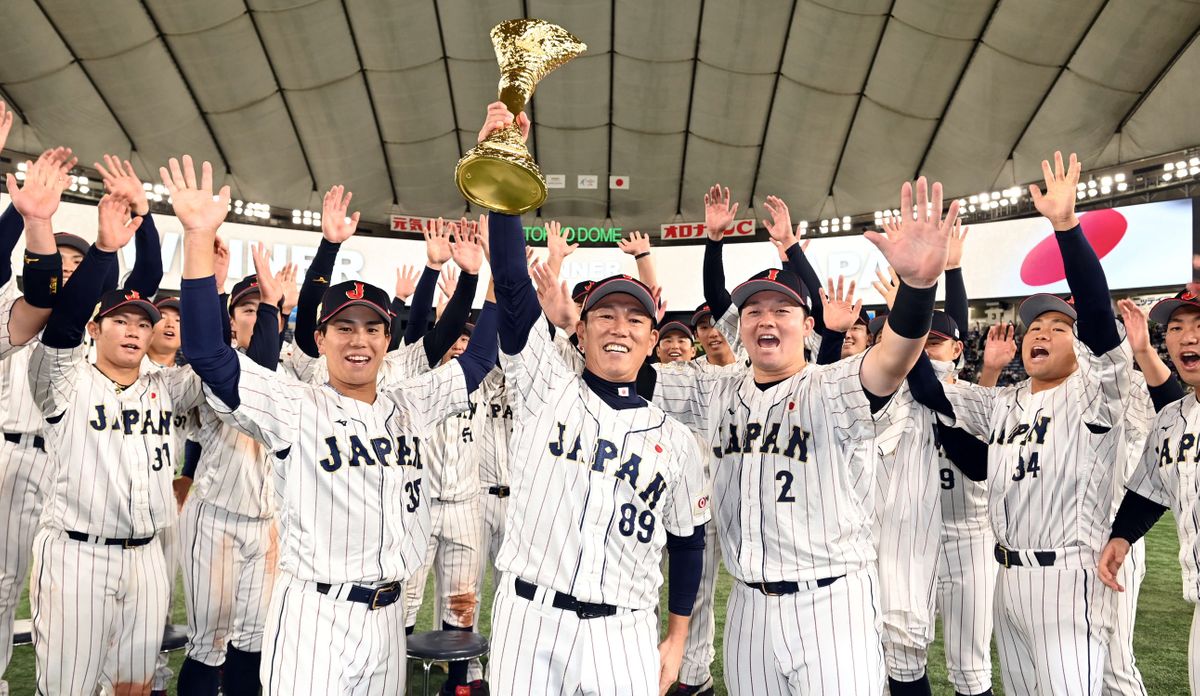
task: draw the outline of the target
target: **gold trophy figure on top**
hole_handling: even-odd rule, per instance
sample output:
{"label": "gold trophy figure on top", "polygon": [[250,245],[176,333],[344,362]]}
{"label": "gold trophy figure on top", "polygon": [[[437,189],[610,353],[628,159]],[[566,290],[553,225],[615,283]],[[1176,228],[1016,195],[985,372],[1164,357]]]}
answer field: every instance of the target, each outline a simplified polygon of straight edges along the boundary
{"label": "gold trophy figure on top", "polygon": [[[540,206],[547,197],[546,184],[538,166],[522,140],[519,126],[515,122],[508,127],[495,131],[461,158],[455,169],[456,184],[465,198],[481,207],[508,214],[520,214]],[[514,116],[522,112],[540,80],[552,71],[585,51],[587,46],[560,26],[536,19],[506,20],[492,29],[490,34],[501,71],[499,98]]]}

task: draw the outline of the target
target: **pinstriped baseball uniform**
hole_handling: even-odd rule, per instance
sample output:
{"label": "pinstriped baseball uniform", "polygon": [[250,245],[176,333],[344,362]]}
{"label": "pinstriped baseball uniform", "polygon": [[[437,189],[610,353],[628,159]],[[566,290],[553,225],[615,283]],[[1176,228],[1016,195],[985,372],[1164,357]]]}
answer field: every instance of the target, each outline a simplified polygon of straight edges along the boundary
{"label": "pinstriped baseball uniform", "polygon": [[[1131,354],[1127,341],[1098,357],[1076,339],[1077,370],[1057,387],[1032,394],[1030,381],[999,389],[960,383],[943,385],[960,427],[989,443],[989,518],[997,543],[1020,554],[1025,566],[1002,569],[997,588],[996,629],[1006,691],[1022,692],[1038,688],[1074,693],[1096,693],[1100,689],[1115,610],[1115,599],[1096,578],[1096,565],[1111,526],[1115,480],[1123,475],[1126,450],[1125,420],[1131,392],[1130,376]],[[1054,565],[1042,568],[1033,551],[1055,552]]]}
{"label": "pinstriped baseball uniform", "polygon": [[[55,349],[38,344],[30,357],[30,377],[34,398],[46,419],[45,436],[52,472],[43,500],[43,512],[35,539],[32,596],[39,691],[50,693],[89,693],[99,683],[146,682],[153,674],[167,611],[170,580],[159,542],[129,548],[67,538],[67,532],[112,539],[143,539],[155,536],[175,524],[176,505],[171,486],[180,429],[187,413],[202,400],[200,381],[189,368],[174,368],[141,375],[135,383],[121,390],[84,358],[86,348]],[[61,568],[75,568],[76,574],[60,572]]]}
{"label": "pinstriped baseball uniform", "polygon": [[1200,693],[1200,526],[1196,522],[1200,517],[1200,404],[1192,393],[1162,409],[1155,417],[1149,428],[1143,453],[1127,485],[1129,490],[1170,509],[1174,515],[1180,544],[1179,560],[1182,571],[1182,591],[1185,600],[1197,606],[1193,618],[1188,650],[1190,687],[1191,694]]}
{"label": "pinstriped baseball uniform", "polygon": [[[692,535],[696,523],[691,506],[701,479],[699,458],[692,433],[653,405],[618,410],[608,405],[562,357],[540,321],[532,327],[523,349],[516,355],[500,354],[515,422],[509,455],[512,490],[504,538],[496,564],[503,574],[493,609],[493,651],[489,665],[491,687],[497,694],[568,693],[584,687],[600,693],[657,694],[658,661],[655,613],[662,577],[659,565],[667,534]],[[617,608],[615,615],[583,619],[573,612],[551,607],[556,592],[571,595],[581,602],[609,604]],[[538,587],[531,599],[518,594],[517,579]]]}
{"label": "pinstriped baseball uniform", "polygon": [[[713,506],[726,567],[739,582],[731,594],[726,623],[725,662],[727,682],[733,694],[791,694],[791,684],[804,685],[813,693],[882,693],[884,677],[879,632],[878,582],[874,568],[876,554],[872,534],[876,457],[862,446],[875,438],[876,424],[886,425],[889,408],[873,415],[858,377],[864,354],[827,366],[808,366],[794,376],[760,389],[749,372],[737,366],[704,371],[693,366],[667,366],[660,370],[656,397],[668,411],[710,438],[717,460],[714,471]],[[745,583],[797,582],[800,591],[782,596],[765,596]]]}
{"label": "pinstriped baseball uniform", "polygon": [[[439,420],[467,407],[467,390],[461,367],[454,361],[411,380],[395,383],[370,404],[340,395],[331,386],[306,384],[264,369],[240,354],[239,407],[232,412],[210,393],[209,405],[226,421],[274,452],[273,471],[280,545],[279,576],[272,594],[264,641],[261,677],[267,694],[336,693],[344,689],[340,679],[358,677],[360,694],[392,694],[404,690],[404,621],[400,602],[372,611],[367,605],[342,599],[352,585],[379,585],[407,580],[424,559],[430,520],[422,484],[425,438]],[[324,594],[318,590],[318,582],[331,585]]]}

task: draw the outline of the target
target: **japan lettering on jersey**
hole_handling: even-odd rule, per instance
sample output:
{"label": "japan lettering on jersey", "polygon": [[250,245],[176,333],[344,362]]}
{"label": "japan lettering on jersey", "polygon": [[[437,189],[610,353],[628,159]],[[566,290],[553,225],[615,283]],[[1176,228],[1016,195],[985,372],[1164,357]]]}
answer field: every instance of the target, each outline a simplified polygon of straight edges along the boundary
{"label": "japan lettering on jersey", "polygon": [[477,404],[475,427],[480,434],[480,457],[479,468],[480,486],[485,487],[508,485],[510,480],[508,459],[511,434],[513,430],[513,410],[508,397],[507,383],[502,370],[497,366],[487,376],[473,397],[473,404]]}
{"label": "japan lettering on jersey", "polygon": [[273,469],[278,511],[281,569],[301,580],[332,583],[404,580],[423,563],[430,527],[429,512],[422,480],[424,440],[439,421],[467,407],[467,384],[457,360],[419,376],[392,384],[371,405],[342,395],[330,386],[307,384],[268,370],[239,353],[241,371],[238,386],[241,403],[233,412],[210,392],[207,403],[227,422],[264,445],[274,455]]}
{"label": "japan lettering on jersey", "polygon": [[1177,527],[1180,545],[1179,560],[1182,568],[1184,598],[1193,604],[1200,603],[1200,522],[1200,452],[1200,406],[1194,393],[1167,406],[1159,412],[1151,424],[1143,453],[1128,486],[1129,490],[1172,510]]}
{"label": "japan lettering on jersey", "polygon": [[713,506],[727,569],[742,582],[806,581],[839,575],[867,567],[876,557],[871,531],[877,454],[867,445],[875,436],[877,422],[886,425],[889,408],[873,415],[859,379],[863,354],[828,366],[809,365],[796,375],[760,390],[751,373],[736,363],[725,368],[701,368],[694,364],[667,365],[660,369],[655,401],[692,428],[706,434],[715,456]]}
{"label": "japan lettering on jersey", "polygon": [[135,383],[122,390],[84,359],[86,348],[54,349],[38,343],[30,359],[30,376],[34,398],[46,420],[45,439],[54,472],[43,514],[43,525],[110,538],[139,538],[151,536],[176,522],[176,504],[171,487],[179,445],[177,421],[202,402],[201,382],[190,367],[171,368],[140,376]]}
{"label": "japan lettering on jersey", "polygon": [[1127,453],[1125,422],[1131,392],[1130,379],[1131,354],[1127,341],[1098,357],[1076,339],[1077,370],[1055,388],[1032,393],[1030,380],[1005,388],[987,388],[963,382],[944,385],[959,426],[988,443],[988,466],[989,518],[998,543],[1012,549],[1049,550],[1082,547],[1098,554],[1107,540],[1111,519],[1115,478],[1124,474]]}
{"label": "japan lettering on jersey", "polygon": [[516,355],[500,354],[515,422],[510,449],[512,496],[509,501],[505,535],[495,566],[537,585],[573,595],[584,602],[607,603],[636,610],[657,606],[662,577],[660,563],[667,534],[691,535],[697,522],[690,509],[702,480],[695,440],[689,431],[653,405],[617,410],[608,405],[586,385],[579,373],[565,363],[551,338],[540,323],[532,328],[526,346]]}

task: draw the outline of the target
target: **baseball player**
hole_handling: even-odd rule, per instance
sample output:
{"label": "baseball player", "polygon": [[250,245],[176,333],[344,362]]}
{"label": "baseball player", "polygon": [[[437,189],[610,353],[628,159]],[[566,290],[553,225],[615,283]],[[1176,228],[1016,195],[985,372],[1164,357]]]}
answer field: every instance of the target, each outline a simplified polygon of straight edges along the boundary
{"label": "baseball player", "polygon": [[[107,194],[100,202],[98,238],[68,283],[30,360],[30,380],[35,400],[44,416],[46,444],[52,473],[34,543],[34,569],[30,592],[39,692],[61,694],[90,694],[100,688],[129,693],[148,693],[167,613],[168,576],[157,534],[175,523],[176,510],[171,488],[177,442],[175,417],[194,408],[202,397],[199,382],[187,367],[141,374],[140,366],[160,313],[136,291],[118,290],[100,294],[120,249],[131,239],[141,219],[129,219],[129,201]],[[81,344],[85,326],[96,343],[97,363],[87,364]],[[99,307],[90,323],[87,316],[99,297]]]}
{"label": "baseball player", "polygon": [[[3,433],[0,449],[0,517],[7,532],[0,547],[0,677],[11,659],[13,623],[22,588],[26,580],[34,533],[40,513],[41,489],[48,470],[41,425],[30,404],[26,372],[29,350],[20,350],[37,336],[45,324],[62,281],[61,257],[56,250],[51,220],[66,184],[66,172],[73,163],[66,149],[47,152],[28,168],[24,186],[19,188],[11,174],[8,178],[8,190],[14,201],[0,218],[0,400],[0,429]],[[28,230],[23,270],[24,297],[19,293],[10,258],[24,228]],[[0,148],[12,123],[12,116],[0,101]],[[0,694],[7,696],[9,686],[0,678]]]}
{"label": "baseball player", "polygon": [[[1184,382],[1193,389],[1193,394],[1178,399],[1161,408],[1149,428],[1144,450],[1112,525],[1111,537],[1100,556],[1098,571],[1102,583],[1122,594],[1131,591],[1121,577],[1133,544],[1139,541],[1168,509],[1173,510],[1181,547],[1179,557],[1183,572],[1183,593],[1186,600],[1194,604],[1200,603],[1200,568],[1196,559],[1200,557],[1196,524],[1200,487],[1196,484],[1197,446],[1200,418],[1196,388],[1200,386],[1200,303],[1191,291],[1185,289],[1172,298],[1158,302],[1150,312],[1150,319],[1166,326],[1166,346],[1172,362]],[[1190,693],[1200,695],[1200,608],[1194,614],[1188,652]],[[1143,367],[1147,382],[1151,383],[1164,375]],[[1153,399],[1156,408],[1162,403],[1161,393]],[[1168,372],[1165,384],[1173,381]],[[1151,387],[1152,394],[1163,386]],[[1128,318],[1129,314],[1123,306],[1123,314]]]}
{"label": "baseball player", "polygon": [[1013,387],[989,389],[962,382],[936,385],[951,405],[949,422],[988,442],[988,512],[997,543],[994,556],[1003,567],[997,584],[995,616],[1005,689],[1009,693],[1100,693],[1116,598],[1099,588],[1095,567],[1109,526],[1115,483],[1125,452],[1125,417],[1130,395],[1130,350],[1116,326],[1102,266],[1082,232],[1073,209],[1080,165],[1073,154],[1065,168],[1061,153],[1056,153],[1054,167],[1043,161],[1046,191],[1033,184],[1029,191],[1038,210],[1052,223],[1075,302],[1074,307],[1052,295],[1035,295],[1023,302],[1018,313],[1028,328],[1022,345],[1024,366],[1031,379]]}
{"label": "baseball player", "polygon": [[[189,551],[183,566],[185,604],[188,617],[188,645],[178,684],[180,696],[216,696],[219,690],[228,696],[257,695],[264,628],[278,561],[270,455],[259,443],[224,422],[208,405],[199,407],[194,450],[198,453],[191,490],[180,516],[180,545]],[[282,282],[271,273],[265,248],[257,246],[252,250],[257,273],[243,278],[232,289],[229,300],[232,333],[236,349],[269,372],[277,369],[280,352],[280,317],[278,305],[283,296]]]}
{"label": "baseball player", "polygon": [[695,337],[690,326],[680,321],[673,321],[664,322],[659,329],[659,340],[654,350],[659,363],[690,361],[695,358]]}
{"label": "baseball player", "polygon": [[208,403],[224,420],[264,445],[272,453],[280,544],[279,574],[271,598],[260,677],[268,694],[319,693],[402,694],[405,680],[405,640],[401,599],[404,583],[423,560],[430,521],[422,483],[424,438],[437,422],[467,406],[467,397],[494,365],[495,307],[487,302],[467,350],[460,358],[418,377],[380,390],[378,373],[388,347],[391,316],[385,291],[358,280],[329,286],[322,299],[315,342],[327,359],[329,381],[323,386],[300,382],[262,368],[204,329],[218,323],[221,312],[212,271],[215,232],[227,213],[228,186],[213,201],[211,165],[204,162],[199,186],[189,156],[161,172],[185,231],[186,249],[182,288],[184,353],[204,380]]}
{"label": "baseball player", "polygon": [[[801,281],[788,270],[767,269],[728,292],[713,293],[706,263],[706,298],[715,313],[736,304],[740,314],[739,336],[751,359],[751,371],[730,373],[664,368],[659,373],[659,396],[669,409],[708,436],[719,459],[714,468],[714,509],[726,566],[737,581],[731,592],[726,624],[725,661],[728,687],[733,694],[883,693],[884,677],[878,622],[879,604],[871,527],[875,458],[863,454],[862,443],[874,439],[877,423],[886,423],[888,402],[921,352],[929,327],[937,281],[945,264],[950,226],[958,211],[954,202],[945,221],[941,219],[941,185],[934,184],[932,207],[924,178],[916,183],[917,212],[906,217],[900,236],[868,235],[906,279],[885,330],[887,341],[860,356],[825,367],[809,367],[804,359],[804,342],[812,327]],[[904,184],[900,209],[913,212],[913,188]]]}

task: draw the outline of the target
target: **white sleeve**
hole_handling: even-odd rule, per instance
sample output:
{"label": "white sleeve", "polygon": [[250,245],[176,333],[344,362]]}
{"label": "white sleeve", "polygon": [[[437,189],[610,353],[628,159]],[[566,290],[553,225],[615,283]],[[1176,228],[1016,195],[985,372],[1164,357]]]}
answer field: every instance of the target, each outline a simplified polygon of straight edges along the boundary
{"label": "white sleeve", "polygon": [[873,413],[865,390],[862,385],[860,374],[866,351],[847,359],[823,366],[810,366],[814,373],[809,379],[815,380],[814,384],[820,391],[821,398],[828,407],[826,415],[836,434],[841,441],[860,441],[873,438],[876,420],[887,417],[891,412],[891,401],[878,413]]}
{"label": "white sleeve", "polygon": [[189,413],[205,402],[202,381],[190,366],[182,366],[163,369],[160,373],[161,377],[166,383],[166,390],[171,396],[173,407],[176,413]]}
{"label": "white sleeve", "polygon": [[694,528],[709,521],[710,517],[710,509],[708,505],[703,466],[704,458],[697,445],[696,439],[687,429],[676,426],[668,429],[672,434],[670,446],[678,449],[679,454],[683,459],[683,465],[678,478],[667,493],[662,517],[666,530],[675,536],[689,536],[694,533]]}
{"label": "white sleeve", "polygon": [[998,399],[1005,388],[989,388],[962,381],[951,383],[943,383],[944,392],[955,413],[953,421],[939,413],[937,417],[948,425],[961,428],[972,435],[986,442],[990,436],[992,416]]}
{"label": "white sleeve", "polygon": [[1147,439],[1140,460],[1125,486],[1131,491],[1165,507],[1174,508],[1177,491],[1178,466],[1160,466],[1160,462],[1164,455],[1161,448],[1168,448],[1165,458],[1170,458],[1171,438],[1160,437],[1162,424],[1184,421],[1178,402],[1165,407],[1156,418],[1150,429],[1150,435]]}
{"label": "white sleeve", "polygon": [[429,372],[431,368],[425,349],[425,338],[423,337],[410,344],[403,345],[388,353],[385,359],[391,371],[389,377],[397,381],[402,381]]}
{"label": "white sleeve", "polygon": [[470,406],[469,395],[463,370],[458,360],[454,359],[420,375],[388,385],[386,394],[402,410],[406,412],[410,421],[419,432],[426,432],[450,416],[467,410]]}
{"label": "white sleeve", "polygon": [[16,302],[22,297],[17,288],[15,273],[10,278],[0,289],[0,360],[21,349],[24,344],[16,347],[12,344],[9,324],[12,317],[12,312]]}
{"label": "white sleeve", "polygon": [[737,308],[731,304],[724,314],[715,322],[714,326],[722,335],[728,343],[737,363],[744,362],[747,358],[745,347],[740,338],[740,317]]}
{"label": "white sleeve", "polygon": [[1132,366],[1132,352],[1123,335],[1123,327],[1118,327],[1123,339],[1116,347],[1101,355],[1095,355],[1079,340],[1075,339],[1075,348],[1080,376],[1083,380],[1084,400],[1083,416],[1085,423],[1103,428],[1112,428],[1124,421],[1131,397],[1132,387],[1130,373]]}
{"label": "white sleeve", "polygon": [[510,385],[508,392],[514,409],[526,416],[538,413],[547,405],[550,392],[556,386],[577,378],[579,373],[569,367],[555,341],[549,336],[540,318],[531,329],[524,347],[516,355],[509,355],[500,349],[500,364]]}
{"label": "white sleeve", "polygon": [[243,353],[237,352],[240,369],[238,383],[238,395],[240,402],[237,408],[232,410],[205,385],[203,389],[209,405],[222,420],[268,448],[272,453],[289,449],[300,434],[300,414],[304,403],[311,403],[310,392],[314,387],[262,367]]}
{"label": "white sleeve", "polygon": [[310,384],[321,384],[327,381],[327,371],[324,357],[320,356],[315,358],[308,355],[296,345],[292,344],[289,350],[284,350],[281,362],[285,372],[299,381]]}
{"label": "white sleeve", "polygon": [[[579,349],[571,342],[570,338],[565,332],[560,329],[554,328],[554,344],[560,355],[570,370],[578,374],[582,374],[585,365],[583,356]],[[538,330],[538,323],[533,330]]]}
{"label": "white sleeve", "polygon": [[723,382],[740,380],[745,374],[745,367],[738,361],[726,366],[718,366],[691,361],[651,365],[657,373],[652,401],[669,415],[698,433],[707,437],[709,429],[713,422],[709,415],[718,392]]}
{"label": "white sleeve", "polygon": [[34,400],[44,417],[48,419],[59,416],[67,409],[75,395],[80,371],[86,368],[86,347],[82,345],[72,348],[50,348],[39,342],[34,346],[29,365],[29,381]]}

